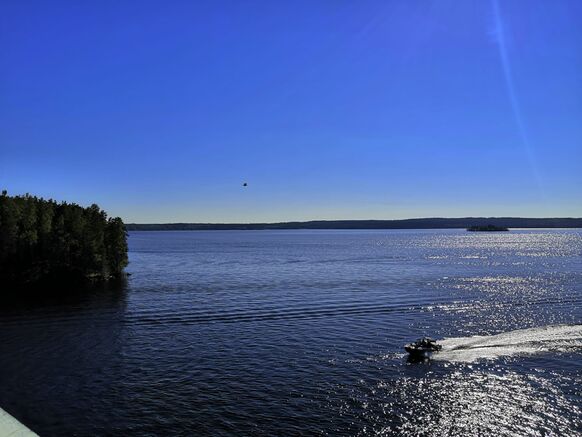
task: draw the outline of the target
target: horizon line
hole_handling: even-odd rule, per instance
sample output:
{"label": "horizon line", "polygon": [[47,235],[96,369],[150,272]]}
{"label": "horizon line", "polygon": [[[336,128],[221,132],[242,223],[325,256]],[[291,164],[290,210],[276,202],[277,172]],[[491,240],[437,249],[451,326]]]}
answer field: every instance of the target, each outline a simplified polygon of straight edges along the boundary
{"label": "horizon line", "polygon": [[298,220],[284,221],[262,222],[188,222],[184,221],[174,222],[129,222],[125,225],[268,225],[289,224],[316,223],[327,222],[331,223],[346,222],[396,222],[426,220],[477,220],[475,219],[490,220],[494,219],[497,220],[582,220],[582,217],[563,216],[537,217],[511,216],[472,216],[450,217],[442,217],[434,216],[432,217],[415,217],[399,219],[318,219]]}

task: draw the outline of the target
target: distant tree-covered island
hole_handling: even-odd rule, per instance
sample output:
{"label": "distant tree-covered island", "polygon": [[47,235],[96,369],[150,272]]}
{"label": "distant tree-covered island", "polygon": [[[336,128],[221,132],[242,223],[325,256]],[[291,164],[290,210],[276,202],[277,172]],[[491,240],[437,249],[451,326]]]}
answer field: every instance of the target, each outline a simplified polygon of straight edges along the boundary
{"label": "distant tree-covered island", "polygon": [[88,207],[83,207],[76,204],[44,199],[29,195],[19,196],[10,196],[4,190],[0,196],[0,284],[33,285],[45,281],[66,283],[84,281],[89,282],[104,281],[121,277],[128,262],[127,249],[127,233],[123,221],[119,218],[108,218],[106,213],[95,204]]}
{"label": "distant tree-covered island", "polygon": [[471,226],[466,229],[467,231],[474,232],[499,232],[508,231],[510,230],[506,227],[489,224],[490,225],[478,226]]}

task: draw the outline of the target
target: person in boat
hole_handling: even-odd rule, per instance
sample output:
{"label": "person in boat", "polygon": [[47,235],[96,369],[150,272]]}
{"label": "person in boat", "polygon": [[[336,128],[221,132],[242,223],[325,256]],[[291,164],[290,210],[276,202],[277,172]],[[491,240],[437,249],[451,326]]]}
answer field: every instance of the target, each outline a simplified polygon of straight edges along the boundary
{"label": "person in boat", "polygon": [[405,350],[411,354],[425,354],[433,352],[439,351],[443,348],[436,341],[428,337],[425,337],[405,346]]}

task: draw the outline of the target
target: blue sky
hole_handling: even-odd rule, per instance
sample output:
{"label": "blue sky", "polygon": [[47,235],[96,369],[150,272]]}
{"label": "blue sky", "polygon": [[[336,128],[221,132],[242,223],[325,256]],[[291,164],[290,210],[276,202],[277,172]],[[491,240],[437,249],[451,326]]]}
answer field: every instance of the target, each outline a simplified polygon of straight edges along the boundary
{"label": "blue sky", "polygon": [[128,222],[234,222],[322,219],[380,219],[441,216],[582,216],[582,2],[576,0],[436,1],[104,1],[80,2],[4,0],[0,18],[0,186],[13,194],[29,193],[85,204],[95,203]]}

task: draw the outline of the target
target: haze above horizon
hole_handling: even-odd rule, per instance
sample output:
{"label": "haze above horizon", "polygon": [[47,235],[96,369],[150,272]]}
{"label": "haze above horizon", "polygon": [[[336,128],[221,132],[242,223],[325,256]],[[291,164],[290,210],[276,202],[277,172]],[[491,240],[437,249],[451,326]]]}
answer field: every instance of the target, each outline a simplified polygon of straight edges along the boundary
{"label": "haze above horizon", "polygon": [[448,1],[170,2],[4,1],[0,22],[0,189],[86,204],[97,203],[111,215],[136,223],[235,223],[357,219],[400,219],[412,217],[582,217],[582,13],[582,2],[576,1]]}

